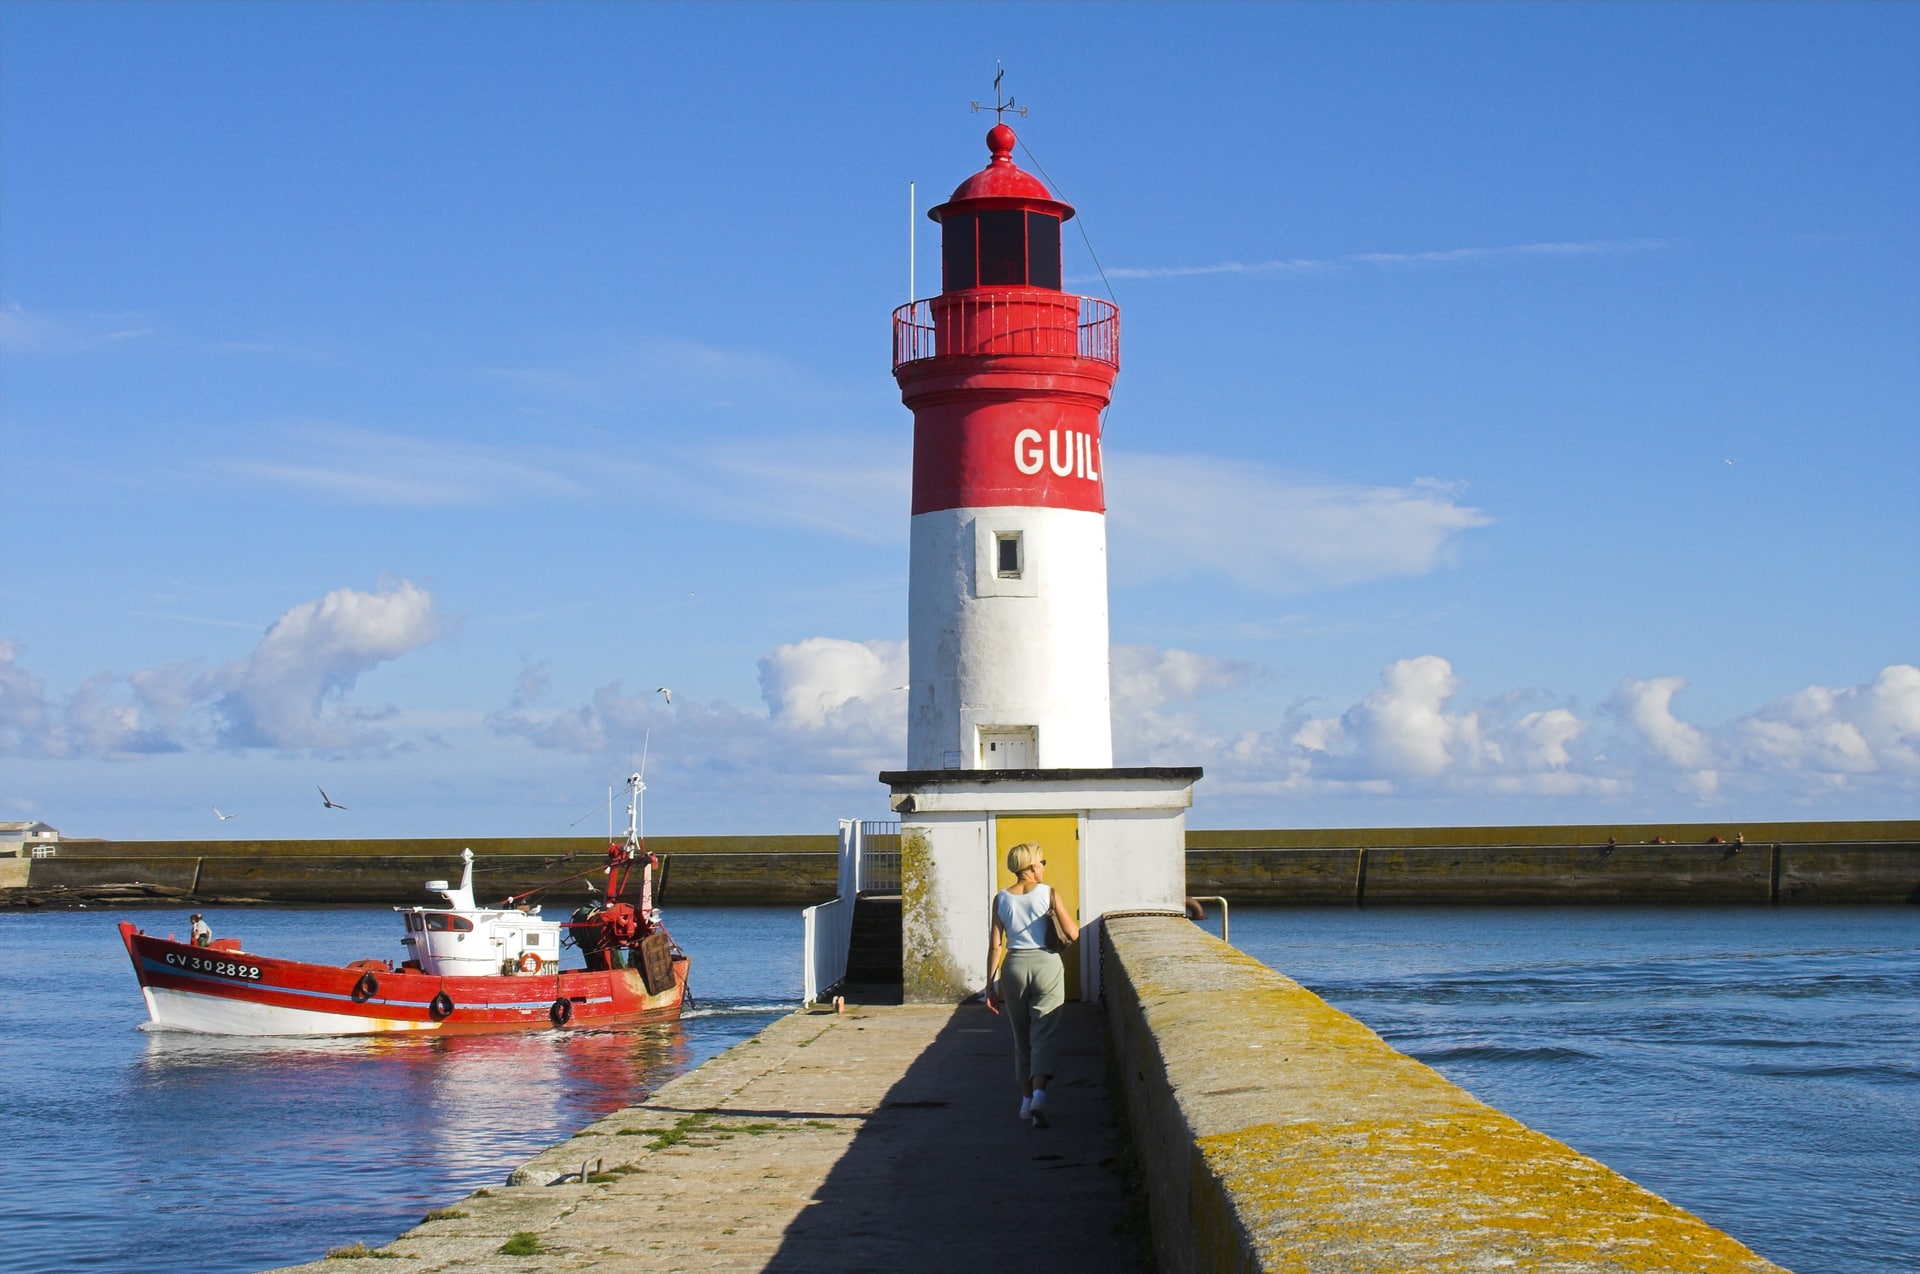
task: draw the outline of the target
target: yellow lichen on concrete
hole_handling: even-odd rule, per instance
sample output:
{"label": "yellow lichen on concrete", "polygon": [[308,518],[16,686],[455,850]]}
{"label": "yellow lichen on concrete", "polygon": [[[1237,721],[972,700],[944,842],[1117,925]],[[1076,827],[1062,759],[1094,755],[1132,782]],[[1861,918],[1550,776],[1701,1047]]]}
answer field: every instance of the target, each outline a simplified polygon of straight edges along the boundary
{"label": "yellow lichen on concrete", "polygon": [[1728,1236],[1605,1167],[1491,1109],[1437,1119],[1267,1124],[1202,1139],[1196,1145],[1207,1172],[1233,1197],[1268,1270],[1478,1271],[1496,1263],[1510,1269],[1568,1271],[1693,1271],[1699,1274],[1749,1274],[1777,1269]]}
{"label": "yellow lichen on concrete", "polygon": [[1408,1271],[1537,1270],[1623,1274],[1636,1271],[1779,1272],[1776,1267],[1722,1232],[1587,1157],[1486,1105],[1296,983],[1181,921],[1129,917],[1108,923],[1108,1000],[1137,1146],[1149,1178],[1157,1247],[1168,1270]]}

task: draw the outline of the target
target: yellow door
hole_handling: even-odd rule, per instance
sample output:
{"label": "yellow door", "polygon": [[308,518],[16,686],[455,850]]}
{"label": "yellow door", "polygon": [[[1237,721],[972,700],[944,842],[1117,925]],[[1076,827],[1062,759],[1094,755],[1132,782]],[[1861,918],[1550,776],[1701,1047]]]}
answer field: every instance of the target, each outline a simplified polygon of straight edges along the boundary
{"label": "yellow door", "polygon": [[[1011,886],[1015,880],[1006,867],[1006,853],[1015,845],[1028,841],[1039,845],[1046,863],[1044,880],[1057,891],[1068,913],[1079,919],[1080,870],[1077,814],[997,818],[996,842],[996,891]],[[1069,1001],[1077,1000],[1080,994],[1079,943],[1075,941],[1062,956],[1065,968],[1066,996]]]}

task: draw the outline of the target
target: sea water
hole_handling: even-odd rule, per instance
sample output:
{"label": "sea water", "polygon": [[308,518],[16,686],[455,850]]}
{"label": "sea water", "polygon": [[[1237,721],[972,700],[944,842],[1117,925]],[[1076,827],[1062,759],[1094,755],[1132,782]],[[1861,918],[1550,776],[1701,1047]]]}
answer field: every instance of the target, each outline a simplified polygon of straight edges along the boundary
{"label": "sea water", "polygon": [[[186,911],[0,913],[0,1139],[9,1172],[0,1199],[0,1266],[10,1274],[90,1270],[191,1270],[199,1274],[236,1274],[311,1259],[358,1241],[375,1247],[481,1186],[499,1185],[516,1165],[765,1026],[800,1000],[800,914],[793,908],[677,908],[666,917],[676,940],[691,953],[694,1006],[680,1021],[636,1027],[449,1037],[234,1038],[140,1030],[146,1012],[115,923],[129,918],[150,932],[186,934]],[[391,912],[336,909],[250,909],[209,912],[216,936],[239,937],[249,950],[323,963],[399,955],[400,926]]]}
{"label": "sea water", "polygon": [[[1802,1274],[1870,1274],[1920,1267],[1920,907],[1839,909],[1235,909],[1234,944],[1299,980],[1491,1104],[1590,1154]],[[0,1200],[0,1266],[10,1274],[79,1270],[193,1269],[198,1274],[235,1274],[313,1258],[356,1241],[376,1247],[477,1187],[500,1184],[517,1164],[767,1024],[798,1003],[800,920],[793,908],[672,908],[667,919],[692,956],[696,1006],[681,1022],[635,1028],[428,1039],[239,1040],[139,1030],[146,1015],[115,922],[131,918],[151,932],[186,931],[185,911],[0,913],[0,1142],[9,1172]],[[399,927],[386,911],[253,909],[211,913],[215,931],[263,952],[333,962],[398,954]]]}
{"label": "sea water", "polygon": [[1920,908],[1587,908],[1234,909],[1230,933],[1235,945],[1305,985],[1491,1105],[1609,1165],[1800,1274],[1879,1274],[1920,1270]]}

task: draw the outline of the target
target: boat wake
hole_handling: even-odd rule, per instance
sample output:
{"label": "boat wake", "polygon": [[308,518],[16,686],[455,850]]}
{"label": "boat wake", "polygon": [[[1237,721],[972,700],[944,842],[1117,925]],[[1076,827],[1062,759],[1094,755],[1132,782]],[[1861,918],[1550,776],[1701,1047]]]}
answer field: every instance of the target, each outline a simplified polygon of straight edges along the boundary
{"label": "boat wake", "polygon": [[796,1010],[799,1006],[796,1002],[788,1001],[739,1003],[723,1001],[699,1001],[696,1007],[682,1010],[681,1020],[689,1020],[712,1017],[729,1017],[786,1013]]}

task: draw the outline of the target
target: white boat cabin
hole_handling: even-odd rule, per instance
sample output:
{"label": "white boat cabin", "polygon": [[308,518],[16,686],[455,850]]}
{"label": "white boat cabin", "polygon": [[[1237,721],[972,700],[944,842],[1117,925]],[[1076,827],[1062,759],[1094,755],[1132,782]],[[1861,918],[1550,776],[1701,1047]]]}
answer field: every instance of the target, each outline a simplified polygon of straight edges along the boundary
{"label": "white boat cabin", "polygon": [[472,850],[463,850],[463,875],[457,888],[442,879],[425,882],[425,888],[446,898],[447,909],[421,907],[397,908],[407,929],[401,944],[409,949],[408,963],[417,963],[423,972],[439,976],[498,976],[558,972],[563,924],[539,919],[540,908],[495,910],[476,907],[472,890]]}

